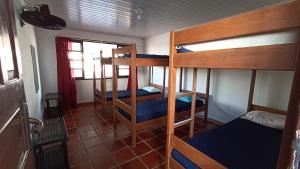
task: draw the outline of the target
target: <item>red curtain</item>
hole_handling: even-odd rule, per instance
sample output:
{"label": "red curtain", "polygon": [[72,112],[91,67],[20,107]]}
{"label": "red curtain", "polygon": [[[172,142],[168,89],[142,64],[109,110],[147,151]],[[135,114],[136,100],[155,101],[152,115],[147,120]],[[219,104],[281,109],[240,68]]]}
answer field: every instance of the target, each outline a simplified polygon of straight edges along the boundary
{"label": "red curtain", "polygon": [[[129,67],[129,72],[128,81],[127,90],[131,90],[131,67]],[[136,87],[138,90],[138,80],[137,67],[136,70]]]}
{"label": "red curtain", "polygon": [[77,95],[76,90],[75,79],[72,75],[72,73],[68,56],[68,50],[71,49],[71,39],[62,37],[56,37],[56,43],[57,63],[57,76],[58,88],[58,92],[61,96],[63,100],[64,109],[68,109],[76,107],[77,103]]}

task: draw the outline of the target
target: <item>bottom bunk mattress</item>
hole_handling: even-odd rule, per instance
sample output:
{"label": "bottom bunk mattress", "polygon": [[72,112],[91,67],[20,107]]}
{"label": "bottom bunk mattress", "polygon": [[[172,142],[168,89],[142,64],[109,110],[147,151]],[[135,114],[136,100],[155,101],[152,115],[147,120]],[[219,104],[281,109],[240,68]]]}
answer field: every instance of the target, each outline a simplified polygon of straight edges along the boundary
{"label": "bottom bunk mattress", "polygon": [[[162,93],[160,92],[149,92],[145,90],[141,89],[137,89],[136,94],[137,97],[144,96],[148,96]],[[118,91],[118,97],[119,99],[123,99],[130,98],[131,96],[131,90],[120,90],[122,91]],[[113,92],[111,91],[107,92],[106,93],[106,100],[111,101],[113,96]],[[96,96],[99,98],[101,98],[101,91],[100,91],[96,89]]]}
{"label": "bottom bunk mattress", "polygon": [[[141,123],[142,122],[147,121],[161,117],[166,116],[167,114],[168,105],[168,101],[169,100],[166,98],[161,99],[153,100],[137,103],[136,109],[137,107],[137,112],[136,119],[137,123]],[[180,112],[185,111],[191,109],[191,103],[178,100],[176,100],[176,112]],[[131,120],[131,118],[130,114],[120,109],[119,108],[119,112],[125,117],[129,120]],[[196,107],[199,107],[203,105],[203,103],[201,100],[197,100],[196,103]]]}
{"label": "bottom bunk mattress", "polygon": [[[198,135],[189,140],[188,143],[208,156],[230,169],[275,169],[279,152],[282,130],[268,127],[246,120],[239,118],[206,133]],[[199,169],[196,165],[176,150],[172,150],[172,157],[184,167],[190,169]]]}

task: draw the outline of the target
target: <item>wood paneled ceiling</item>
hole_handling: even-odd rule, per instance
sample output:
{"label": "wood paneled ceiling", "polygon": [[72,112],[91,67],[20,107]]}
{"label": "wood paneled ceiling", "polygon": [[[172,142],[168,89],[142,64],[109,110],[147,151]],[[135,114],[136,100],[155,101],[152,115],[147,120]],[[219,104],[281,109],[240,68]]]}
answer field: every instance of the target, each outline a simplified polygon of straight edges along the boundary
{"label": "wood paneled ceiling", "polygon": [[[174,30],[180,29],[194,25],[199,24],[237,14],[242,12],[251,10],[286,1],[288,0],[26,0],[26,4],[33,5],[43,3],[49,4],[51,12],[52,13],[63,18],[67,21],[67,28],[87,31],[108,33],[122,35],[145,38]],[[141,19],[137,19],[136,9],[142,9]]]}

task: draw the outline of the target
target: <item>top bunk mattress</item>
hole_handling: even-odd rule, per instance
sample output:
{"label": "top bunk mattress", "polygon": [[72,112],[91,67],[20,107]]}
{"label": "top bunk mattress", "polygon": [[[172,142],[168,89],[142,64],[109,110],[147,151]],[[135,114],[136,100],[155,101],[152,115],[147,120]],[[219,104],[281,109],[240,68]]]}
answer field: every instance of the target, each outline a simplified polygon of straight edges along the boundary
{"label": "top bunk mattress", "polygon": [[[137,89],[136,94],[137,97],[146,96],[148,96],[157,94],[161,94],[161,92],[149,92],[145,90],[141,89]],[[123,99],[130,98],[131,96],[131,90],[121,90],[119,91],[118,92],[118,99]],[[113,93],[112,91],[108,91],[107,93],[106,91],[106,100],[111,101],[113,97]],[[96,96],[99,98],[101,98],[101,90],[100,92],[97,88],[96,91]]]}
{"label": "top bunk mattress", "polygon": [[[281,140],[282,130],[271,128],[246,120],[239,118],[206,133],[198,135],[189,140],[188,143],[213,159],[230,169],[276,169],[277,161]],[[172,157],[187,169],[200,169],[196,165],[176,150],[172,150]]]}

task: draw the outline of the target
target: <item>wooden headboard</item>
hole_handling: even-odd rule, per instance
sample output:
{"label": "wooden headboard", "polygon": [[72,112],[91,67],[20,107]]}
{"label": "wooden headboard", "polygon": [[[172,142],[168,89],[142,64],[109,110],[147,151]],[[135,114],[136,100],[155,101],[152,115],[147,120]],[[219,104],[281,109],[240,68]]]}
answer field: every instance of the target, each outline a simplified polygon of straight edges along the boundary
{"label": "wooden headboard", "polygon": [[251,107],[250,111],[258,110],[259,111],[264,111],[276,114],[287,115],[287,111],[282,110],[269,107],[263,106],[252,104],[251,103]]}

